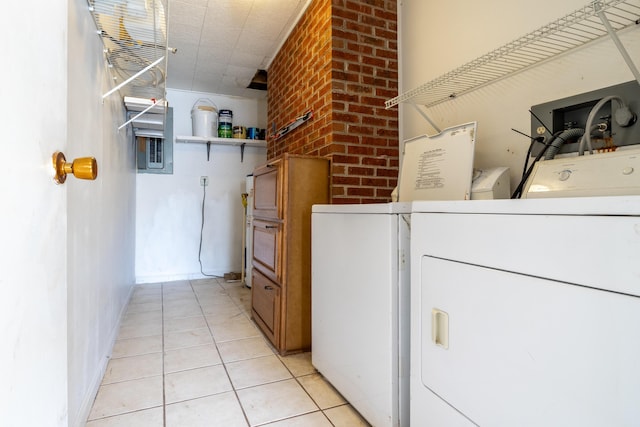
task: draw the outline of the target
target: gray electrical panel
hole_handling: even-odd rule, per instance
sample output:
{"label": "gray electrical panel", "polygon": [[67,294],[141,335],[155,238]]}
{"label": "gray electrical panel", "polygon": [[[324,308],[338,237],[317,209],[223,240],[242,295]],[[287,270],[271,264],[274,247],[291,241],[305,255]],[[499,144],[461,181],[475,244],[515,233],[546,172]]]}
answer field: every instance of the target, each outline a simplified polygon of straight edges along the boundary
{"label": "gray electrical panel", "polygon": [[[608,96],[619,96],[634,114],[640,115],[640,85],[636,80],[629,82],[570,97],[532,106],[531,111],[531,133],[532,137],[544,136],[547,141],[552,137],[548,132],[555,133],[574,128],[584,129],[588,116],[595,105],[602,99]],[[598,111],[594,121],[595,124],[606,124],[606,131],[591,132],[594,151],[613,151],[618,147],[627,145],[640,144],[640,125],[637,121],[631,125],[624,127],[617,124],[614,116],[618,105],[617,101],[607,101]],[[579,142],[575,139],[565,141],[557,154],[577,152],[579,148]],[[535,144],[532,154],[537,155],[543,148],[543,144]]]}
{"label": "gray electrical panel", "polygon": [[173,174],[173,108],[168,107],[164,121],[164,129],[162,133],[163,137],[141,136],[134,136],[135,140],[137,155],[137,169],[139,173]]}

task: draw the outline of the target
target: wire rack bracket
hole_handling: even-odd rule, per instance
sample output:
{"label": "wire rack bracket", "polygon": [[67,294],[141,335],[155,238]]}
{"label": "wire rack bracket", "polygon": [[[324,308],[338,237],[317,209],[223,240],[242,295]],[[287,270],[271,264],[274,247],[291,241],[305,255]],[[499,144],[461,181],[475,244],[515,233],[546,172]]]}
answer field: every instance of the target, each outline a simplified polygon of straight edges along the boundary
{"label": "wire rack bracket", "polygon": [[[165,106],[165,84],[167,59],[167,35],[168,0],[87,0],[97,31],[103,42],[105,59],[117,86],[103,94],[103,99],[118,91],[123,98],[138,98],[142,101],[149,100],[152,104]],[[137,121],[133,118],[119,127],[121,128],[132,122],[135,130]],[[127,101],[125,105],[130,112]],[[161,115],[166,115],[166,109]]]}

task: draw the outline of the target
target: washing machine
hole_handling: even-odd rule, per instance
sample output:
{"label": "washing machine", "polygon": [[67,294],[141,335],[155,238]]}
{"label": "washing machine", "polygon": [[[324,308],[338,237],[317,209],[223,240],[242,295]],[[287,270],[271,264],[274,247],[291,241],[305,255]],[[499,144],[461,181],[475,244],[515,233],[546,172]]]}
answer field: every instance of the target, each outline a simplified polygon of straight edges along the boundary
{"label": "washing machine", "polygon": [[411,201],[420,198],[470,199],[476,123],[468,123],[446,129],[437,135],[416,137],[405,142],[403,163],[399,177],[399,203],[351,205],[314,205],[312,209],[312,364],[351,404],[371,425],[378,427],[403,427],[409,425],[409,265],[410,219]]}
{"label": "washing machine", "polygon": [[634,426],[640,418],[640,339],[640,196],[616,196],[458,202],[415,202],[412,207],[411,250],[410,420],[412,426]]}
{"label": "washing machine", "polygon": [[372,426],[407,426],[409,421],[409,268],[410,202],[360,205],[313,205],[312,213],[312,364]]}

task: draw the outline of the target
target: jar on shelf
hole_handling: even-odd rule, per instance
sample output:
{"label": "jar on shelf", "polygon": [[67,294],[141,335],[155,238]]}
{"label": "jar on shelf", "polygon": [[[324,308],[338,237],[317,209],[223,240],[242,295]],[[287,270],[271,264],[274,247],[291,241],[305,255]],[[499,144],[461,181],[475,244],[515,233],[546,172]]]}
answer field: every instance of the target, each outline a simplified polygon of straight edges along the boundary
{"label": "jar on shelf", "polygon": [[233,134],[233,125],[232,123],[233,119],[233,115],[232,110],[224,109],[219,111],[218,126],[218,137],[223,138],[232,138]]}

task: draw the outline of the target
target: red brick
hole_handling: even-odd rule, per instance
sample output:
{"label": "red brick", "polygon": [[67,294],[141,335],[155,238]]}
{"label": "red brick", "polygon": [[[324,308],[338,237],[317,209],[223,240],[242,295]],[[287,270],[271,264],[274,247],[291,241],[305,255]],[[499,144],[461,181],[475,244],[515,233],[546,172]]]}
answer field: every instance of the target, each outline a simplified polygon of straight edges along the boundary
{"label": "red brick", "polygon": [[372,87],[364,85],[354,84],[347,84],[347,90],[350,92],[354,93],[367,94],[371,94],[374,89]]}
{"label": "red brick", "polygon": [[372,197],[374,194],[374,190],[373,188],[353,187],[347,187],[347,195],[352,196],[359,196]]}
{"label": "red brick", "polygon": [[373,115],[374,113],[374,109],[372,106],[364,104],[348,104],[348,111],[352,113],[356,113],[368,115]]}
{"label": "red brick", "polygon": [[366,135],[373,135],[373,129],[370,127],[358,126],[350,125],[348,128],[349,133],[359,135],[361,136]]}
{"label": "red brick", "polygon": [[360,139],[358,136],[347,134],[335,134],[333,135],[334,139],[334,143],[343,143],[356,144],[360,143]]}
{"label": "red brick", "polygon": [[[397,146],[396,146],[392,148],[376,148],[376,155],[379,156],[384,156],[388,158],[397,158],[398,156],[399,150]],[[394,143],[395,145],[395,140]]]}
{"label": "red brick", "polygon": [[376,190],[376,197],[383,198],[391,198],[392,188],[382,188],[378,187]]}
{"label": "red brick", "polygon": [[361,180],[363,186],[376,187],[378,188],[383,187],[387,187],[388,185],[388,179],[382,178],[366,178],[366,177]]}
{"label": "red brick", "polygon": [[332,179],[334,184],[339,185],[348,185],[355,186],[360,185],[360,177],[352,176],[338,176],[334,175]]}
{"label": "red brick", "polygon": [[397,107],[389,110],[385,108],[384,101],[397,95],[397,2],[393,0],[315,0],[310,5],[270,65],[267,123],[280,127],[309,108],[314,108],[314,119],[277,141],[270,138],[267,143],[267,155],[269,159],[287,152],[331,157],[334,179],[347,179],[348,183],[332,182],[332,199],[334,203],[367,203],[388,201],[390,192],[397,179],[398,163],[398,130]]}
{"label": "red brick", "polygon": [[333,119],[347,123],[359,123],[360,119],[358,115],[357,114],[343,113],[333,112]]}
{"label": "red brick", "polygon": [[363,165],[376,166],[386,167],[387,165],[387,160],[386,158],[374,157],[365,157],[361,160]]}
{"label": "red brick", "polygon": [[347,150],[348,154],[352,154],[370,156],[374,156],[375,154],[375,148],[373,147],[364,146],[359,144],[357,145],[349,145],[347,146]]}
{"label": "red brick", "polygon": [[360,12],[358,9],[350,8],[351,10],[348,9],[335,7],[334,9],[333,7],[333,16],[336,17],[344,18],[346,20],[356,21],[357,23],[359,15],[358,12]]}
{"label": "red brick", "polygon": [[376,170],[376,176],[381,177],[397,177],[398,175],[398,170],[396,169],[389,169],[379,168],[377,169]]}
{"label": "red brick", "polygon": [[361,16],[361,22],[364,24],[370,25],[375,27],[386,28],[387,21],[386,20],[369,15],[365,15]]}
{"label": "red brick", "polygon": [[346,174],[346,165],[340,164],[338,164],[332,161],[332,175],[335,176],[342,175]]}
{"label": "red brick", "polygon": [[367,116],[362,118],[362,124],[372,126],[386,126],[388,121],[384,118],[379,118],[372,116]]}
{"label": "red brick", "polygon": [[374,168],[354,167],[348,167],[348,174],[352,176],[365,177],[371,176],[375,176],[375,170]]}
{"label": "red brick", "polygon": [[354,103],[359,102],[360,97],[358,95],[342,93],[334,93],[333,95],[333,99],[350,103]]}
{"label": "red brick", "polygon": [[350,164],[359,164],[360,162],[360,157],[356,156],[352,156],[340,154],[334,154],[333,158],[335,162],[339,163]]}
{"label": "red brick", "polygon": [[345,3],[345,7],[351,10],[356,11],[359,13],[356,15],[356,19],[358,19],[359,14],[372,14],[373,10],[371,6],[366,4],[367,3],[352,1],[348,1]]}

